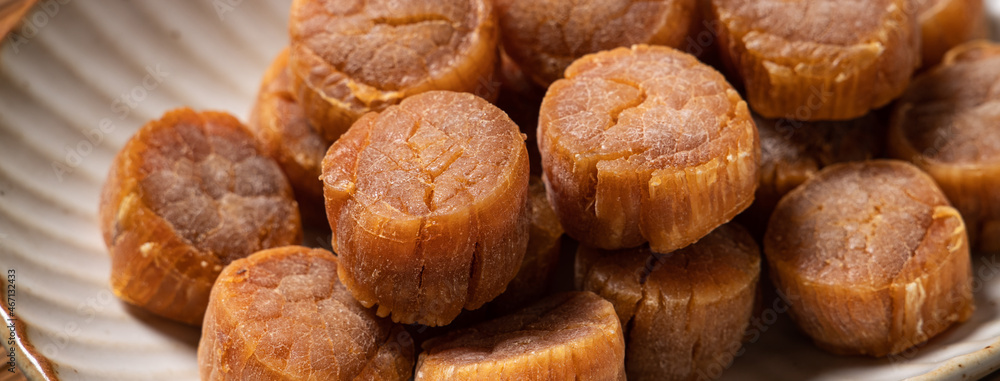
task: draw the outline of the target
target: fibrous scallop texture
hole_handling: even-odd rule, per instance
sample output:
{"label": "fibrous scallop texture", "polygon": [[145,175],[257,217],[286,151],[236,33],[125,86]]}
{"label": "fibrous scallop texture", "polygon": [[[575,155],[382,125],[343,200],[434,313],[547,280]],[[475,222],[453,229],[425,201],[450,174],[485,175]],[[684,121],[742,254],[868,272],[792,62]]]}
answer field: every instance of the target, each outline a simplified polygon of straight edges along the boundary
{"label": "fibrous scallop texture", "polygon": [[939,63],[947,51],[964,42],[975,39],[987,37],[987,23],[983,13],[984,9],[984,2],[980,0],[913,0],[915,4],[921,29],[922,53],[922,59],[921,64],[925,67],[931,67]]}
{"label": "fibrous scallop texture", "polygon": [[825,167],[839,162],[861,161],[873,159],[882,153],[885,143],[886,124],[874,113],[870,113],[860,118],[844,121],[829,121],[813,122],[784,119],[768,119],[754,115],[760,138],[761,149],[759,183],[753,204],[739,217],[757,237],[762,236],[770,215],[780,198]]}
{"label": "fibrous scallop texture", "polygon": [[437,326],[447,324],[464,308],[475,309],[500,294],[518,271],[528,240],[527,196],[529,173],[525,140],[515,124],[499,109],[472,94],[434,91],[413,96],[382,112],[366,114],[327,152],[323,176],[328,217],[333,234],[333,247],[341,258],[340,279],[364,306],[378,305],[378,314],[400,322]]}
{"label": "fibrous scallop texture", "polygon": [[837,164],[826,168],[784,197],[773,214],[764,240],[764,249],[776,289],[786,296],[792,318],[821,347],[834,353],[882,356],[898,353],[926,341],[955,323],[968,319],[974,310],[969,248],[962,218],[927,174],[905,162],[893,160]]}
{"label": "fibrous scallop texture", "polygon": [[545,294],[559,259],[561,246],[560,239],[563,234],[563,230],[554,211],[549,203],[544,186],[540,178],[532,176],[529,185],[528,207],[529,225],[527,249],[516,276],[512,280],[503,293],[489,303],[489,310],[508,312],[523,306]]}
{"label": "fibrous scallop texture", "polygon": [[670,253],[651,252],[648,247],[609,251],[580,246],[577,252],[575,281],[578,289],[594,292],[612,302],[625,330],[626,352],[626,371],[630,380],[700,380],[717,378],[717,370],[728,366],[728,360],[738,353],[753,310],[760,270],[760,249],[748,232],[738,225],[726,223],[694,244]]}
{"label": "fibrous scallop texture", "polygon": [[404,380],[411,378],[414,361],[413,340],[402,327],[375,315],[374,311],[360,305],[337,279],[337,258],[328,251],[297,246],[289,246],[261,251],[232,263],[220,275],[213,289],[198,350],[198,363],[202,380]]}
{"label": "fibrous scallop texture", "polygon": [[547,199],[544,186],[540,178],[532,176],[529,183],[528,209],[529,223],[527,248],[516,275],[510,282],[504,292],[478,309],[471,311],[464,311],[446,326],[434,327],[419,326],[410,330],[418,344],[427,339],[435,337],[456,329],[464,328],[518,310],[549,294],[550,285],[555,277],[560,258],[561,240],[563,232],[558,220]]}
{"label": "fibrous scallop texture", "polygon": [[696,0],[627,1],[611,0],[587,1],[553,0],[522,1],[518,0],[496,0],[504,49],[519,66],[538,84],[546,86],[563,77],[564,71],[573,61],[587,54],[637,44],[650,44],[680,47],[699,15]]}
{"label": "fibrous scallop texture", "polygon": [[111,287],[115,294],[124,300],[161,316],[194,325],[201,324],[212,284],[225,265],[262,249],[299,243],[302,238],[301,221],[291,188],[277,163],[259,151],[251,134],[238,120],[228,114],[215,112],[197,112],[184,108],[168,112],[160,119],[147,123],[125,145],[115,158],[103,189],[99,208],[101,229],[111,256]]}
{"label": "fibrous scallop texture", "polygon": [[1000,46],[984,41],[974,41],[959,46],[948,53],[941,65],[916,78],[907,92],[896,104],[890,124],[889,145],[890,156],[911,161],[929,173],[938,183],[950,200],[961,213],[966,223],[974,248],[990,251],[1000,250],[1000,176],[1000,132],[996,129],[1000,121]]}
{"label": "fibrous scallop texture", "polygon": [[473,327],[452,332],[425,342],[417,364],[415,380],[599,380],[625,380],[624,362],[625,348],[621,326],[611,303],[590,292],[568,292],[550,296],[527,308]]}
{"label": "fibrous scallop texture", "polygon": [[494,9],[491,0],[371,0],[295,0],[291,6],[290,27],[291,43],[289,63],[298,95],[307,116],[315,126],[320,126],[326,140],[333,141],[357,119],[368,111],[379,111],[411,95],[431,90],[445,90],[469,92],[493,100],[499,88],[494,79],[495,68],[498,63],[498,34]]}
{"label": "fibrous scallop texture", "polygon": [[323,157],[332,142],[324,139],[319,130],[309,122],[292,88],[292,79],[287,67],[287,48],[279,54],[265,73],[254,105],[249,118],[248,126],[257,139],[263,152],[278,162],[292,186],[304,220],[317,224],[326,224],[323,203],[322,183],[319,179]]}
{"label": "fibrous scallop texture", "polygon": [[711,0],[711,13],[718,30],[720,55],[731,72],[742,81],[750,106],[763,117],[803,120],[843,120],[857,118],[899,96],[905,89],[920,60],[919,25],[910,0]]}
{"label": "fibrous scallop texture", "polygon": [[549,197],[568,235],[588,245],[606,249],[636,247],[647,241],[656,252],[669,252],[693,243],[746,208],[752,201],[757,182],[760,149],[756,128],[745,103],[719,73],[689,55],[670,48],[639,45],[585,56],[566,69],[566,78],[555,82],[549,89],[542,104],[538,128],[539,145]]}

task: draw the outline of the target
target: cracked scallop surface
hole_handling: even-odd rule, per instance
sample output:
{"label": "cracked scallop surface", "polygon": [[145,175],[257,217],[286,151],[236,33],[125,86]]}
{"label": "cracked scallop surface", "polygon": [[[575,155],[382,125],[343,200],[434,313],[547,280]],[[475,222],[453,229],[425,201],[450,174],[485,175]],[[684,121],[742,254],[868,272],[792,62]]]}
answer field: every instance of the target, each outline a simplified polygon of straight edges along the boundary
{"label": "cracked scallop surface", "polygon": [[964,42],[975,39],[987,37],[987,21],[983,14],[984,10],[984,2],[980,0],[914,0],[916,7],[921,30],[922,56],[921,64],[926,68],[931,67],[939,63],[948,50]]}
{"label": "cracked scallop surface", "polygon": [[899,96],[905,89],[920,60],[920,44],[919,25],[910,0],[711,0],[711,12],[718,33],[720,54],[726,66],[744,85],[748,103],[758,113],[767,118],[788,118],[800,120],[845,120],[859,117]]}
{"label": "cracked scallop surface", "polygon": [[974,310],[969,248],[962,218],[930,177],[913,165],[897,160],[878,160],[865,162],[838,164],[826,168],[784,197],[776,207],[764,239],[764,249],[775,286],[789,302],[792,319],[822,348],[835,353],[880,356],[898,353],[926,341],[955,323],[967,320]]}
{"label": "cracked scallop surface", "polygon": [[610,49],[638,44],[649,44],[681,47],[698,15],[696,0],[621,1],[609,0],[580,2],[569,0],[539,0],[535,1],[497,0],[496,3],[504,49],[519,66],[538,84],[546,86],[563,77],[564,71],[574,60],[588,54]]}
{"label": "cracked scallop surface", "polygon": [[213,289],[198,350],[199,369],[202,380],[408,380],[412,374],[414,351],[412,340],[402,327],[386,319],[377,317],[373,311],[360,305],[337,279],[337,258],[329,251],[298,246],[289,246],[261,251],[232,263],[220,275]]}
{"label": "cracked scallop surface", "polygon": [[611,251],[596,249],[581,245],[577,251],[575,281],[578,289],[595,292],[612,303],[625,330],[627,375],[630,380],[697,380],[716,371],[719,359],[738,351],[753,310],[761,264],[759,248],[748,232],[738,225],[726,223],[693,245],[665,254],[651,252],[648,247]]}
{"label": "cracked scallop surface", "polygon": [[537,133],[546,183],[550,199],[568,235],[588,245],[606,249],[636,247],[648,241],[655,251],[668,252],[691,244],[732,218],[750,204],[756,187],[760,149],[756,128],[745,103],[718,72],[689,55],[670,48],[639,45],[585,56],[566,69],[566,78],[555,82],[549,89],[542,104]]}
{"label": "cracked scallop surface", "polygon": [[323,138],[319,131],[308,120],[292,88],[292,79],[287,67],[287,49],[279,54],[265,73],[254,105],[251,111],[248,126],[257,139],[263,152],[277,162],[287,177],[293,189],[304,221],[320,224],[326,224],[325,217],[322,183],[319,179],[323,157],[332,142]]}
{"label": "cracked scallop surface", "polygon": [[754,115],[760,138],[761,149],[759,183],[753,204],[739,217],[757,237],[762,236],[770,215],[780,198],[825,167],[834,163],[870,160],[881,154],[885,141],[885,123],[872,112],[860,118],[844,121],[832,121],[812,122],[783,119],[768,119]]}
{"label": "cracked scallop surface", "polygon": [[974,248],[990,251],[1000,250],[1000,177],[1000,132],[996,127],[1000,120],[1000,45],[982,41],[974,41],[956,47],[946,55],[941,65],[916,78],[907,93],[897,103],[890,123],[889,152],[894,157],[911,161],[929,173],[937,182],[965,220]]}
{"label": "cracked scallop surface", "polygon": [[418,0],[295,0],[291,6],[289,66],[294,79],[293,84],[307,116],[313,125],[321,127],[325,139],[333,141],[367,111],[379,111],[411,95],[432,90],[444,90],[469,92],[488,99],[494,99],[499,88],[493,81],[495,68],[498,63],[498,35],[494,8],[490,0],[446,0],[440,1]]}
{"label": "cracked scallop surface", "polygon": [[102,192],[99,209],[101,230],[111,255],[111,286],[116,295],[128,302],[165,317],[190,324],[201,324],[212,284],[225,265],[262,249],[298,243],[303,239],[298,210],[290,186],[276,163],[259,152],[251,133],[237,120],[228,114],[215,112],[198,112],[184,108],[167,112],[161,119],[147,123],[126,144],[115,158]]}
{"label": "cracked scallop surface", "polygon": [[550,296],[522,310],[473,327],[452,332],[425,342],[417,363],[415,380],[625,380],[624,362],[625,348],[621,326],[611,303],[590,292],[568,292]]}
{"label": "cracked scallop surface", "polygon": [[447,324],[464,308],[475,309],[499,295],[518,271],[529,238],[527,205],[529,173],[524,137],[505,113],[482,99],[467,93],[433,91],[413,96],[379,113],[366,114],[326,153],[323,176],[328,217],[333,234],[333,247],[341,258],[340,279],[364,306],[378,305],[379,316],[391,315],[394,321],[435,326]]}

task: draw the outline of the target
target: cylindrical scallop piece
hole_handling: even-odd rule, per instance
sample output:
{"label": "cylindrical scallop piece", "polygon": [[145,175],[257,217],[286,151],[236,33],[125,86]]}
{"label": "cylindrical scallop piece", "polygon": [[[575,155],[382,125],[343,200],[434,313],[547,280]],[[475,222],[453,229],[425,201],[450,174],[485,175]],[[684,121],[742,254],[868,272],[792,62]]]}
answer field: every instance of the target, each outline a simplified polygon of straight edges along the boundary
{"label": "cylindrical scallop piece", "polygon": [[417,343],[443,334],[451,330],[468,327],[522,308],[548,294],[550,284],[560,259],[561,239],[563,231],[556,215],[548,201],[543,183],[540,178],[532,175],[529,185],[528,206],[529,224],[527,249],[516,276],[511,280],[504,292],[478,309],[470,311],[464,311],[446,326],[436,327],[419,326],[410,330]]}
{"label": "cylindrical scallop piece", "polygon": [[297,0],[292,3],[290,21],[291,46],[289,56],[289,66],[294,79],[294,86],[307,116],[314,126],[319,126],[325,138],[332,142],[366,112],[379,111],[411,95],[432,90],[467,91],[490,100],[495,99],[499,86],[494,83],[495,68],[498,63],[498,36],[496,16],[491,0],[377,0],[367,1]]}
{"label": "cylindrical scallop piece", "polygon": [[299,243],[302,239],[301,221],[291,188],[277,163],[260,152],[252,135],[238,120],[228,114],[216,112],[198,112],[184,108],[167,112],[161,119],[147,123],[125,145],[115,158],[102,192],[99,211],[103,237],[111,256],[111,288],[117,296],[130,303],[162,316],[189,324],[200,325],[207,305],[211,286],[224,266],[235,260],[267,248]]}
{"label": "cylindrical scallop piece", "polygon": [[446,326],[436,327],[417,326],[410,330],[418,344],[426,340],[456,329],[468,327],[522,308],[538,300],[548,294],[549,288],[560,260],[562,229],[557,216],[548,201],[543,183],[540,178],[532,175],[529,185],[528,207],[529,223],[527,249],[516,276],[511,280],[504,292],[478,309],[470,311],[464,311]]}
{"label": "cylindrical scallop piece", "polygon": [[292,78],[287,68],[287,48],[279,54],[265,73],[254,105],[249,118],[248,126],[257,139],[263,152],[277,162],[287,177],[293,189],[304,220],[308,223],[326,225],[323,195],[323,186],[319,178],[321,171],[321,164],[326,151],[332,143],[322,137],[319,130],[309,123],[292,88]]}
{"label": "cylindrical scallop piece", "polygon": [[549,197],[568,235],[586,244],[605,249],[636,247],[647,241],[655,252],[668,252],[689,245],[732,218],[751,203],[757,183],[760,148],[756,128],[745,103],[719,73],[689,55],[670,48],[639,45],[585,56],[566,69],[566,78],[555,82],[549,89],[542,104],[538,128],[538,139]]}
{"label": "cylindrical scallop piece", "polygon": [[563,234],[563,230],[553,209],[547,197],[544,185],[539,177],[532,176],[529,185],[528,207],[529,225],[527,249],[516,276],[511,281],[504,292],[488,304],[489,310],[507,312],[518,309],[546,294],[551,276],[555,270],[559,259],[561,246],[560,239]]}
{"label": "cylindrical scallop piece", "polygon": [[939,63],[948,50],[966,41],[987,37],[987,23],[983,13],[984,9],[984,1],[980,0],[914,0],[918,13],[918,19],[921,27],[922,57],[921,64],[925,67],[931,67]]}
{"label": "cylindrical scallop piece", "polygon": [[882,152],[885,142],[885,123],[873,112],[860,118],[847,121],[831,121],[813,122],[782,119],[767,119],[755,114],[754,118],[759,132],[761,148],[759,182],[753,204],[737,218],[758,237],[762,237],[771,213],[782,196],[813,176],[821,169],[835,163],[874,159]]}
{"label": "cylindrical scallop piece", "polygon": [[986,41],[976,41],[961,45],[948,53],[941,65],[916,78],[907,93],[896,104],[890,124],[889,141],[889,154],[897,158],[911,161],[931,175],[963,216],[974,248],[989,251],[1000,251],[1000,172],[1000,98],[1000,46]]}
{"label": "cylindrical scallop piece", "polygon": [[417,364],[415,380],[515,380],[522,381],[545,380],[625,380],[624,360],[625,348],[621,325],[611,303],[590,292],[568,292],[550,296],[522,310],[467,329],[459,330],[425,342]]}
{"label": "cylindrical scallop piece", "polygon": [[962,218],[930,177],[913,165],[896,159],[831,165],[783,197],[773,214],[764,240],[764,248],[774,286],[789,300],[791,317],[822,348],[835,353],[880,356],[898,353],[925,341],[957,322],[967,320],[974,310],[969,248]]}
{"label": "cylindrical scallop piece", "polygon": [[737,224],[725,224],[694,244],[667,254],[651,252],[647,246],[625,250],[607,251],[581,245],[577,252],[575,271],[577,288],[594,292],[612,302],[625,331],[626,353],[626,369],[629,380],[692,380],[705,379],[719,367],[718,360],[738,352],[753,310],[761,264],[759,247],[748,232]]}
{"label": "cylindrical scallop piece", "polygon": [[361,306],[337,279],[338,259],[329,251],[298,246],[289,246],[261,251],[232,263],[221,273],[213,288],[198,350],[198,360],[201,380],[406,380],[411,377],[414,361],[413,340],[403,328],[386,319],[377,317],[372,309]]}
{"label": "cylindrical scallop piece", "polygon": [[920,54],[919,22],[909,0],[711,0],[711,13],[718,29],[720,54],[725,66],[742,82],[749,105],[764,117],[803,120],[845,120],[859,117],[871,110],[885,105],[904,91],[914,70],[919,66]]}
{"label": "cylindrical scallop piece", "polygon": [[479,97],[465,93],[434,91],[415,95],[379,113],[369,113],[357,121],[347,133],[331,147],[324,160],[323,176],[327,211],[333,235],[332,244],[341,259],[340,279],[364,306],[378,305],[378,316],[392,315],[394,322],[446,325],[464,308],[473,310],[499,295],[518,271],[528,240],[528,214],[526,208],[529,173],[526,147],[516,125],[500,110]]}
{"label": "cylindrical scallop piece", "polygon": [[545,87],[556,80],[562,78],[565,70],[573,61],[587,54],[637,44],[664,45],[677,48],[681,46],[699,15],[696,0],[670,0],[637,2],[610,0],[580,2],[569,0],[542,0],[532,1],[510,0],[496,0],[504,49],[532,80]]}

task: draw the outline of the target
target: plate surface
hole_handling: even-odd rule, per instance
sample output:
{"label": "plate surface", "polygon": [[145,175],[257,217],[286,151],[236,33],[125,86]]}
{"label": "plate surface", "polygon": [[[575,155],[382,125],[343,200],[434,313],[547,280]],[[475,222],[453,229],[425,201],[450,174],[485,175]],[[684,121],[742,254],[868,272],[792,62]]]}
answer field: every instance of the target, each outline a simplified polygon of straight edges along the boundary
{"label": "plate surface", "polygon": [[[16,333],[15,362],[31,379],[100,380],[198,380],[195,352],[199,330],[151,317],[120,302],[108,290],[109,261],[96,223],[98,193],[114,154],[141,124],[179,106],[228,111],[246,118],[260,78],[271,58],[287,43],[288,1],[96,1],[42,0],[28,15],[18,34],[6,37],[0,55],[0,267],[14,283]],[[882,360],[832,356],[815,348],[790,322],[781,303],[765,302],[765,313],[751,326],[759,335],[743,351],[717,359],[726,380],[892,380],[906,378],[961,379],[981,376],[1000,366],[1000,260],[992,256],[974,255],[977,312],[969,321],[951,329],[910,354]],[[992,20],[1000,19],[1000,0],[986,1]]]}

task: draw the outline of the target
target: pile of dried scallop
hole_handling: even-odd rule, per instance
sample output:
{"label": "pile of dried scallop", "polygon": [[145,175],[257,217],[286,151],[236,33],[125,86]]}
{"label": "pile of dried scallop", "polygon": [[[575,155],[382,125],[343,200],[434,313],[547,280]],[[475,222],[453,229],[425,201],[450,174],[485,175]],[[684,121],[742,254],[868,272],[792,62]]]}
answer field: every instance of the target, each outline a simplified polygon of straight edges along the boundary
{"label": "pile of dried scallop", "polygon": [[[666,0],[657,2],[541,0],[294,0],[289,21],[290,42],[265,74],[247,125],[224,113],[176,109],[141,128],[116,157],[100,199],[101,228],[112,259],[111,287],[121,299],[169,319],[203,327],[198,356],[202,379],[519,379],[706,379],[715,377],[741,349],[751,317],[771,284],[788,303],[793,321],[821,347],[837,354],[892,355],[919,345],[973,313],[970,249],[1000,249],[1000,129],[1000,46],[974,40],[985,33],[979,0]],[[575,292],[550,292],[561,251],[572,255]],[[301,246],[304,228],[329,228],[332,251]]]}

